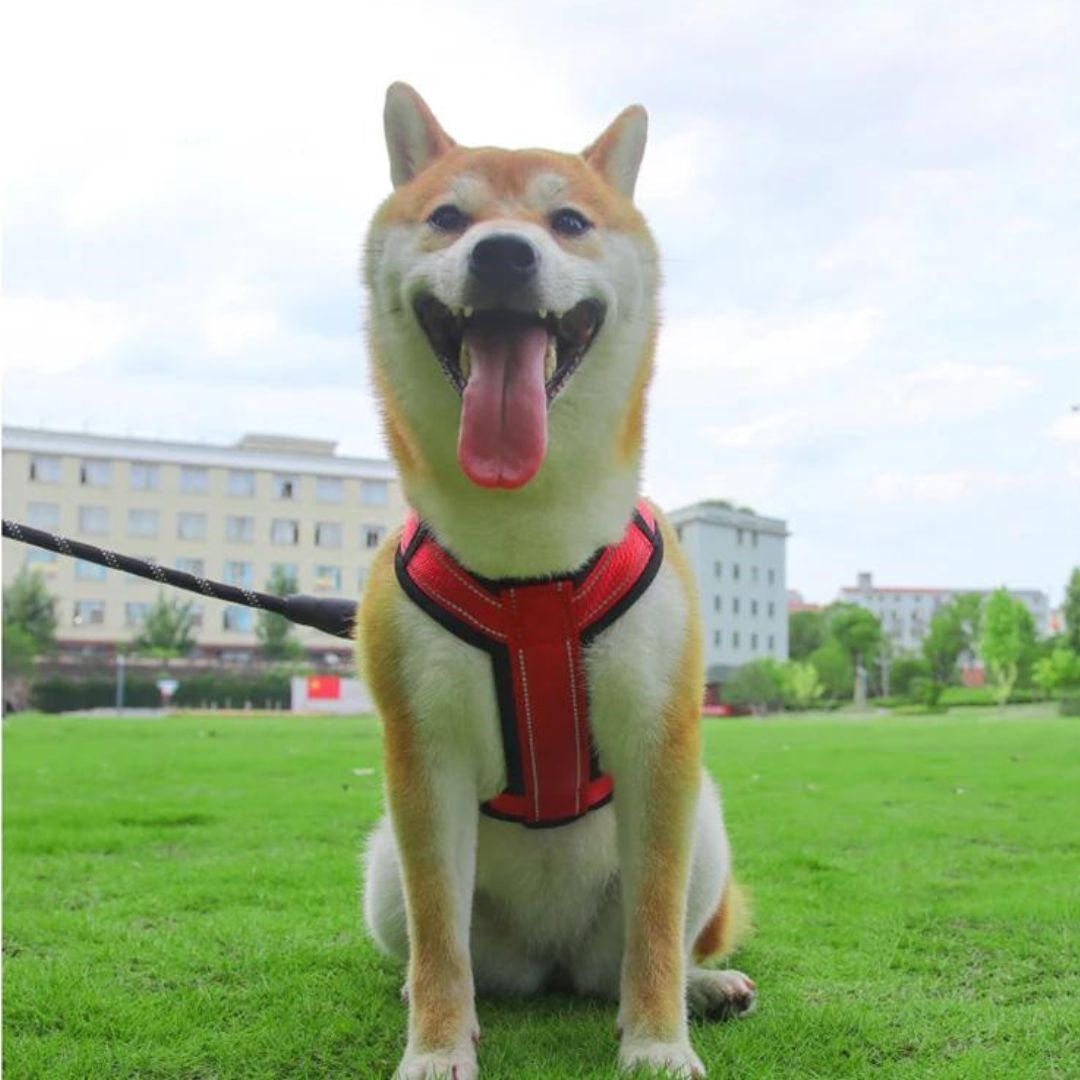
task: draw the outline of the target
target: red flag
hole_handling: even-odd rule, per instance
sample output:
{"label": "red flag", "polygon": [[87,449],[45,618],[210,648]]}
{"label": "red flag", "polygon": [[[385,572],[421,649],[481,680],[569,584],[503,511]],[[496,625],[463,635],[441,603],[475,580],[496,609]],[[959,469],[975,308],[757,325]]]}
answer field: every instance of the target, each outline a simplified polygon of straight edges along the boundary
{"label": "red flag", "polygon": [[339,676],[327,675],[308,676],[307,683],[307,695],[310,700],[318,699],[329,700],[339,700],[341,696],[341,680]]}

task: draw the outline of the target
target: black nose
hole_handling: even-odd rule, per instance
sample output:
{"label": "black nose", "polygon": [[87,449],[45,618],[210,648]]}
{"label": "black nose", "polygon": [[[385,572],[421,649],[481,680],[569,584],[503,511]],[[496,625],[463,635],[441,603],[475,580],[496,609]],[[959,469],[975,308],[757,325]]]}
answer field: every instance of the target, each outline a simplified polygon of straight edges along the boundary
{"label": "black nose", "polygon": [[470,254],[469,266],[471,274],[485,284],[491,285],[524,283],[536,273],[538,261],[538,253],[531,243],[517,236],[506,234],[499,234],[486,237],[477,243]]}

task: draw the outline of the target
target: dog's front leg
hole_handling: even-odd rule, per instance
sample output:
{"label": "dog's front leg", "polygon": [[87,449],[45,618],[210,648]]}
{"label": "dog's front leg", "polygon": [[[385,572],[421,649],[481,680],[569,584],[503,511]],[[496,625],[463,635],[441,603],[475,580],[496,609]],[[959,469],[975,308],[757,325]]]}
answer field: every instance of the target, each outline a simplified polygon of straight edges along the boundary
{"label": "dog's front leg", "polygon": [[703,1066],[690,1045],[687,1016],[685,923],[691,846],[700,773],[699,703],[688,694],[684,700],[667,708],[657,737],[627,747],[613,773],[621,876],[626,924],[618,1025],[621,1033],[620,1064],[627,1071],[638,1068],[686,1078],[706,1075]]}
{"label": "dog's front leg", "polygon": [[419,727],[409,716],[386,717],[387,794],[402,870],[409,943],[408,981],[409,1021],[407,1049],[395,1075],[398,1080],[472,1080],[477,1074],[475,1042],[479,1038],[469,946],[469,938],[475,870],[478,804],[474,779],[467,763],[456,754],[425,743]]}

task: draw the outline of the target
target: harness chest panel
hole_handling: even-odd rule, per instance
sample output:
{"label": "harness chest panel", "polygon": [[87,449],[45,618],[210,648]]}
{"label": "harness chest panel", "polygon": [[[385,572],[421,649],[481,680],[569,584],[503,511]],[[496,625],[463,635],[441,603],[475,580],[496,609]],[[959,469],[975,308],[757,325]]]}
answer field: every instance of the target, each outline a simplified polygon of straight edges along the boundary
{"label": "harness chest panel", "polygon": [[621,541],[597,552],[579,573],[561,578],[489,581],[470,573],[442,548],[414,513],[408,517],[396,557],[398,582],[412,600],[453,635],[487,652],[491,658],[507,775],[507,789],[481,806],[483,813],[534,827],[549,827],[569,823],[612,799],[612,779],[600,770],[589,726],[589,695],[583,652],[591,640],[628,610],[654,579],[663,559],[663,545],[657,522],[647,504],[641,501]]}

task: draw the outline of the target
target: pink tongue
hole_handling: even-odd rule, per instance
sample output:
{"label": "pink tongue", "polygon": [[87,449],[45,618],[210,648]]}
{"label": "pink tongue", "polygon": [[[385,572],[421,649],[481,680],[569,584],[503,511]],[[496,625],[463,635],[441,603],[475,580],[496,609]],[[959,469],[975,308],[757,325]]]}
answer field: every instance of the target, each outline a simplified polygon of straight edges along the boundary
{"label": "pink tongue", "polygon": [[549,335],[542,327],[490,326],[467,327],[465,337],[471,360],[471,375],[464,391],[457,455],[464,473],[477,485],[490,488],[516,488],[528,483],[541,467],[546,450],[547,428],[547,403],[543,368]]}

